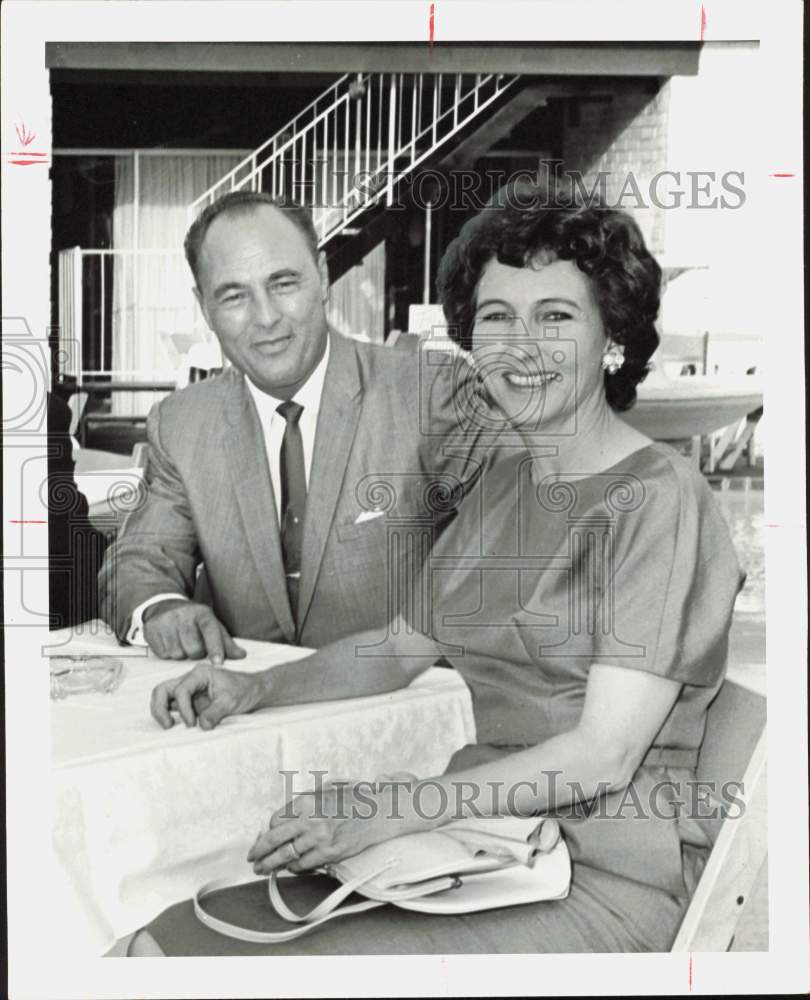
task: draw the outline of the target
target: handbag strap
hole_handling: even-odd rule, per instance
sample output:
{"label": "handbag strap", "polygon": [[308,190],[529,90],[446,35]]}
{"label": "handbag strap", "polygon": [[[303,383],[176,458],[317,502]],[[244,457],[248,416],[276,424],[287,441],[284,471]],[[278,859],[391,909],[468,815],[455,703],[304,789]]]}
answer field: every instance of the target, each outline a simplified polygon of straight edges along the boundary
{"label": "handbag strap", "polygon": [[[270,900],[276,912],[287,921],[294,923],[313,923],[335,910],[339,904],[355,892],[364,884],[370,880],[370,876],[361,876],[342,884],[326,897],[308,913],[302,914],[297,914],[288,907],[281,894],[278,877],[278,873],[274,870],[268,881],[268,892]],[[352,907],[345,907],[343,912],[354,912]]]}
{"label": "handbag strap", "polygon": [[252,876],[235,883],[226,878],[213,880],[203,885],[196,893],[193,902],[195,914],[203,924],[223,935],[245,942],[261,944],[283,943],[300,937],[322,924],[337,917],[358,913],[385,905],[385,901],[367,900],[338,909],[339,903],[390,866],[388,862],[380,870],[369,875],[360,876],[338,887],[310,912],[302,915],[294,913],[282,899],[278,885],[278,872],[273,872],[269,881],[268,890],[271,902],[281,917],[299,925],[285,931],[267,932],[248,929],[213,916],[204,910],[201,900],[211,892],[253,881]]}

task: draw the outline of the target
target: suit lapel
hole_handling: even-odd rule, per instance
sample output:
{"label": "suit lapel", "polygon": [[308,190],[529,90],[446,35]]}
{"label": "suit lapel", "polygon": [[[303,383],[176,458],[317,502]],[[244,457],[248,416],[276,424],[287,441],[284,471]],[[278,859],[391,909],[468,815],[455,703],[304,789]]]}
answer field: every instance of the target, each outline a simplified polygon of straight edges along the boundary
{"label": "suit lapel", "polygon": [[266,456],[265,443],[260,423],[243,378],[234,372],[234,387],[226,398],[223,443],[249,548],[272,610],[287,640],[291,642],[295,640],[295,626],[289,605],[278,528],[278,519]]}
{"label": "suit lapel", "polygon": [[339,335],[330,334],[330,353],[319,411],[310,475],[302,559],[302,575],[299,602],[299,625],[302,629],[311,603],[336,507],[343,483],[361,411],[362,390],[356,350],[352,341]]}

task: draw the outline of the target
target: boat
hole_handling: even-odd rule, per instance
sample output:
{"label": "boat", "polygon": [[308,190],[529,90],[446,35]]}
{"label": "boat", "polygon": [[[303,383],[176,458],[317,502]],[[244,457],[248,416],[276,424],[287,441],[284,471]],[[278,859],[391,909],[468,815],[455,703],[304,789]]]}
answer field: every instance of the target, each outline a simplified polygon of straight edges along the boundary
{"label": "boat", "polygon": [[638,397],[635,406],[621,416],[632,426],[655,440],[674,441],[712,433],[734,424],[763,407],[763,393],[761,379],[755,375],[730,376],[714,375],[691,375],[670,379],[659,372],[638,386]]}

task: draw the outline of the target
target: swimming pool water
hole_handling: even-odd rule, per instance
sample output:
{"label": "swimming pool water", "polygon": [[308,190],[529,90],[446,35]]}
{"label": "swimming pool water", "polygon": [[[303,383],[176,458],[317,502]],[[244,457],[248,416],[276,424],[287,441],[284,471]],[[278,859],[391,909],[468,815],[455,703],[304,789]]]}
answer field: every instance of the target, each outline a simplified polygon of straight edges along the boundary
{"label": "swimming pool water", "polygon": [[764,530],[764,495],[762,489],[720,489],[715,491],[715,497],[726,519],[742,567],[747,575],[745,584],[737,599],[736,610],[740,612],[765,613],[765,553]]}

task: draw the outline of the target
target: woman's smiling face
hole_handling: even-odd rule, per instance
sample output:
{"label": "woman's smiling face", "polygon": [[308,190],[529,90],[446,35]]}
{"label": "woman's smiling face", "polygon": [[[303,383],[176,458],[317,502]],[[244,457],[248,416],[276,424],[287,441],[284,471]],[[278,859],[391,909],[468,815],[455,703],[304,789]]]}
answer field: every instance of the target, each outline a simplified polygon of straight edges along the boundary
{"label": "woman's smiling face", "polygon": [[551,432],[572,433],[576,427],[575,416],[585,407],[606,405],[601,360],[608,340],[590,279],[571,261],[553,259],[543,264],[540,258],[525,267],[510,267],[493,258],[483,268],[477,289],[472,342],[474,361],[497,403],[513,422]]}

